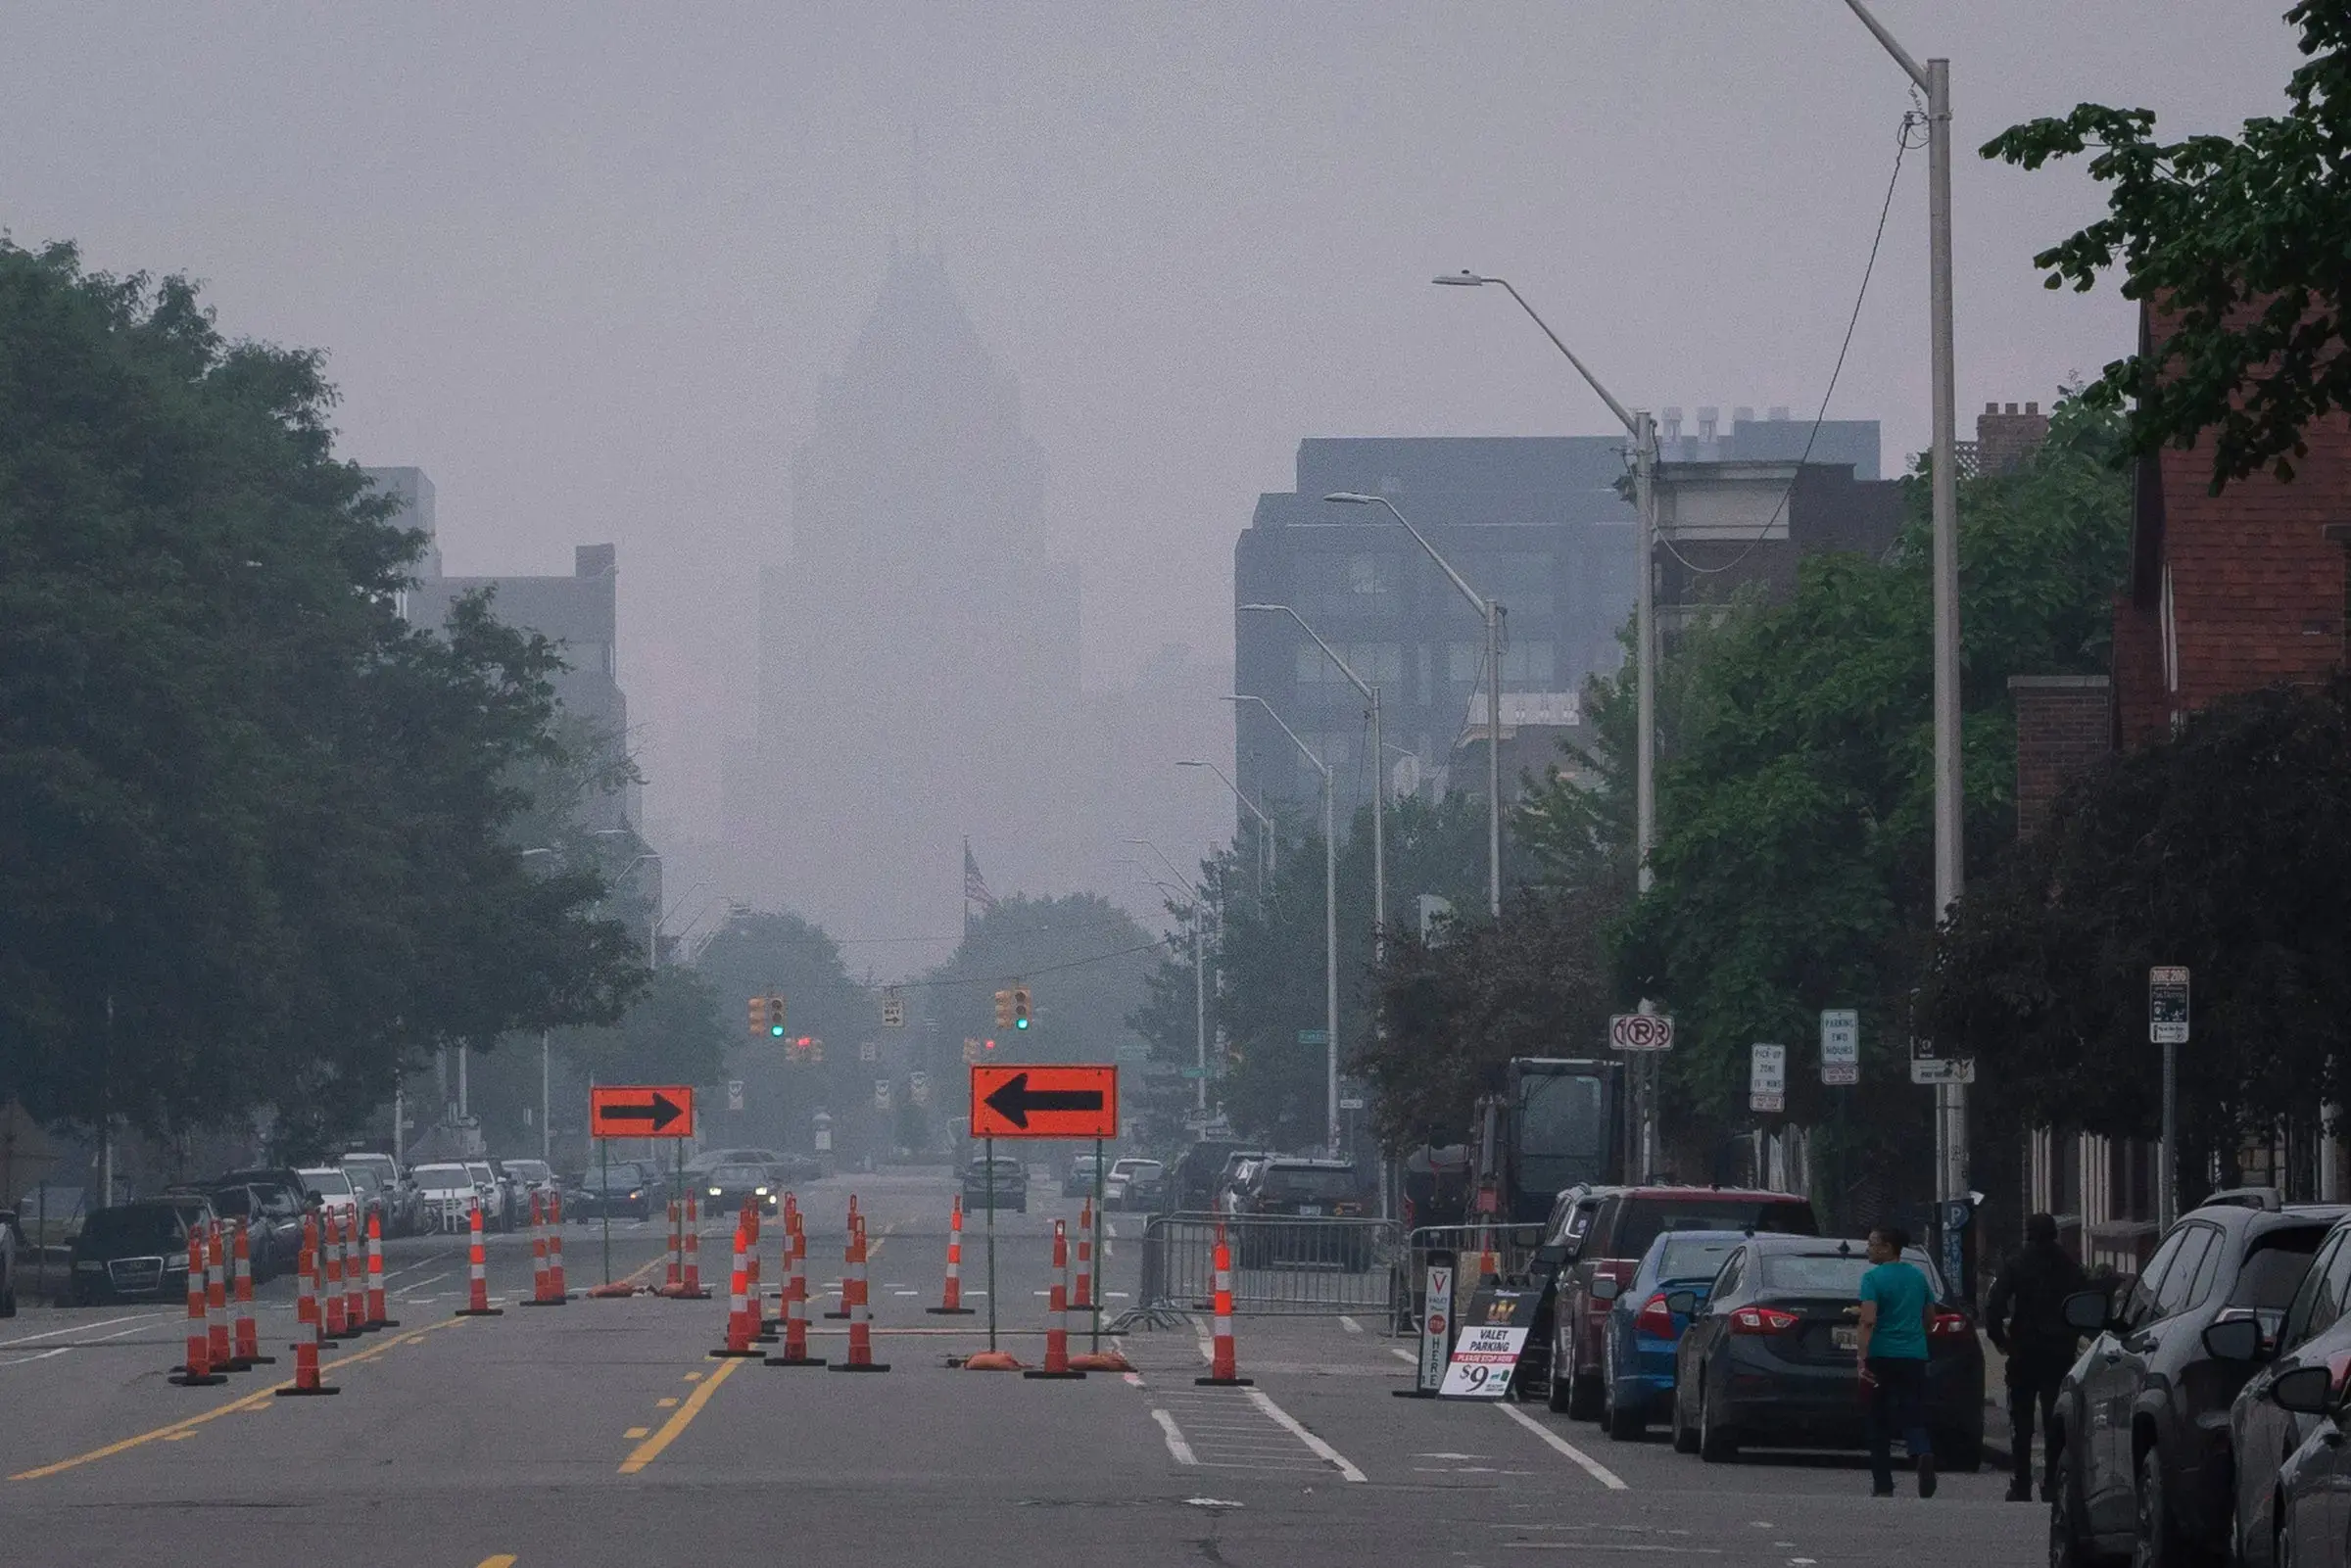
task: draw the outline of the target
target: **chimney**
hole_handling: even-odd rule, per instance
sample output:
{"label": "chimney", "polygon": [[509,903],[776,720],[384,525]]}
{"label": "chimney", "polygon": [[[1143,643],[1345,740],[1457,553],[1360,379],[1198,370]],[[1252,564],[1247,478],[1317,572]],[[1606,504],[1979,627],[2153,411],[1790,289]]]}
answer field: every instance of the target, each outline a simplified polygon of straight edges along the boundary
{"label": "chimney", "polygon": [[1791,408],[1787,405],[1773,405],[1768,409],[1767,416],[1769,421],[1779,423],[1786,423],[1791,421]]}
{"label": "chimney", "polygon": [[1666,444],[1676,445],[1680,444],[1683,410],[1678,406],[1667,406],[1661,410],[1660,416],[1663,440]]}
{"label": "chimney", "polygon": [[1733,422],[1735,431],[1737,425],[1754,422],[1754,411],[1751,406],[1741,405],[1735,407],[1733,411]]}
{"label": "chimney", "polygon": [[1710,447],[1716,443],[1719,414],[1719,408],[1709,405],[1697,408],[1700,444]]}
{"label": "chimney", "polygon": [[1999,404],[1989,404],[1977,423],[1978,472],[1985,475],[1997,475],[2016,471],[2045,442],[2049,427],[2049,417],[2039,412],[2037,404],[2028,404],[2021,414],[2016,404],[2008,403],[2003,410]]}

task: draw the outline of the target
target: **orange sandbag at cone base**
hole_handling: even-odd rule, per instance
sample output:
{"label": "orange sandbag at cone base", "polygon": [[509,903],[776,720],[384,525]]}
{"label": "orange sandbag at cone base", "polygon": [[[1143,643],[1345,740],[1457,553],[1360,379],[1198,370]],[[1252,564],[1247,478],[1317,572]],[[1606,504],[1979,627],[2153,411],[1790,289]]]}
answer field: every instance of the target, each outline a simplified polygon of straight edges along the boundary
{"label": "orange sandbag at cone base", "polygon": [[999,1371],[1024,1371],[1027,1367],[1008,1352],[999,1350],[978,1352],[966,1358],[962,1364],[963,1370]]}
{"label": "orange sandbag at cone base", "polygon": [[1135,1370],[1132,1365],[1121,1353],[1113,1350],[1073,1354],[1069,1358],[1069,1365],[1074,1371],[1128,1372]]}

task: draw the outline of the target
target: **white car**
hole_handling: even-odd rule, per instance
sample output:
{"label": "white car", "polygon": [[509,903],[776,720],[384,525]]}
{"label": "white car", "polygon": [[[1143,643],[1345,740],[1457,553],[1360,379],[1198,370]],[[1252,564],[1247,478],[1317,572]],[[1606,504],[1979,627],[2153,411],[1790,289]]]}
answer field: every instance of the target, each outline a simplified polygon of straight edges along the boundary
{"label": "white car", "polygon": [[506,1188],[487,1161],[467,1161],[465,1166],[480,1194],[486,1229],[504,1230],[511,1228],[512,1218],[506,1200]]}
{"label": "white car", "polygon": [[309,1193],[316,1198],[322,1212],[333,1212],[345,1218],[356,1218],[360,1212],[360,1199],[350,1175],[338,1167],[309,1167],[296,1170]]}
{"label": "white car", "polygon": [[420,1195],[423,1226],[442,1232],[468,1229],[470,1212],[482,1201],[468,1165],[447,1163],[413,1166],[409,1174]]}

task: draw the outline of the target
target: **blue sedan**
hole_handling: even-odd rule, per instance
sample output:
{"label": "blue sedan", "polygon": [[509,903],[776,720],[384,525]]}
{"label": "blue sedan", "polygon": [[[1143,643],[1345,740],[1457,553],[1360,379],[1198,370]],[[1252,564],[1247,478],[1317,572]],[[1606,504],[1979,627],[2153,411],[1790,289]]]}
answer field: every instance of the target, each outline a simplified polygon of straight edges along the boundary
{"label": "blue sedan", "polygon": [[[1669,1411],[1673,1397],[1677,1346],[1689,1316],[1669,1310],[1667,1296],[1686,1291],[1702,1306],[1726,1257],[1748,1237],[1744,1231],[1687,1230],[1659,1234],[1608,1307],[1604,1346],[1602,1421],[1613,1440],[1636,1441],[1651,1421]],[[1595,1279],[1596,1293],[1608,1283]]]}

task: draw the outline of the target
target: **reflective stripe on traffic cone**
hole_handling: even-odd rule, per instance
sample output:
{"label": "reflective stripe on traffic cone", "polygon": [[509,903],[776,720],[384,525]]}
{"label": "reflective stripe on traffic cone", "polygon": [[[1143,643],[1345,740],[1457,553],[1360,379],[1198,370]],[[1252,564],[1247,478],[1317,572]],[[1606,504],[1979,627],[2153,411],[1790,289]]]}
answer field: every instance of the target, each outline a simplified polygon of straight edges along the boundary
{"label": "reflective stripe on traffic cone", "polygon": [[274,1391],[279,1396],[335,1395],[340,1389],[321,1385],[319,1368],[320,1315],[317,1295],[318,1280],[315,1227],[306,1216],[298,1263],[299,1291],[297,1312],[298,1336],[294,1345],[296,1363],[295,1381]]}
{"label": "reflective stripe on traffic cone", "polygon": [[862,1219],[852,1209],[849,1239],[845,1257],[847,1271],[843,1283],[843,1303],[849,1320],[847,1359],[832,1365],[831,1370],[856,1372],[887,1372],[888,1364],[875,1362],[872,1356],[871,1328],[866,1276],[866,1238]]}
{"label": "reflective stripe on traffic cone", "polygon": [[211,1368],[220,1371],[235,1370],[231,1365],[230,1329],[227,1310],[226,1260],[220,1222],[216,1218],[205,1225],[205,1281],[207,1312],[208,1353]]}
{"label": "reflective stripe on traffic cone", "polygon": [[1232,1323],[1231,1255],[1222,1223],[1218,1226],[1214,1255],[1215,1274],[1214,1314],[1214,1332],[1211,1375],[1194,1379],[1198,1386],[1250,1386],[1254,1380],[1238,1377]]}
{"label": "reflective stripe on traffic cone", "polygon": [[1026,1371],[1023,1376],[1032,1379],[1082,1379],[1086,1373],[1071,1368],[1068,1344],[1067,1319],[1071,1263],[1066,1221],[1057,1218],[1054,1223],[1053,1264],[1055,1273],[1049,1292],[1045,1358],[1042,1368]]}
{"label": "reflective stripe on traffic cone", "polygon": [[957,1194],[952,1204],[947,1244],[945,1274],[941,1304],[926,1310],[933,1315],[970,1315],[974,1309],[962,1306],[960,1285],[961,1247],[963,1224],[962,1199]]}
{"label": "reflective stripe on traffic cone", "polygon": [[666,1268],[666,1276],[660,1294],[674,1297],[682,1289],[684,1245],[684,1210],[680,1200],[673,1198],[668,1202],[668,1216],[672,1246]]}
{"label": "reflective stripe on traffic cone", "polygon": [[371,1331],[399,1327],[399,1322],[388,1317],[385,1285],[380,1212],[369,1211],[366,1227],[366,1327]]}
{"label": "reflective stripe on traffic cone", "polygon": [[690,1192],[686,1199],[683,1243],[683,1279],[675,1295],[680,1300],[708,1300],[710,1293],[700,1282],[698,1263],[698,1199]]}
{"label": "reflective stripe on traffic cone", "polygon": [[364,1251],[360,1210],[355,1206],[347,1216],[345,1232],[345,1276],[346,1292],[345,1314],[347,1326],[354,1335],[369,1331],[366,1307],[363,1261]]}
{"label": "reflective stripe on traffic cone", "polygon": [[226,1377],[214,1369],[211,1363],[206,1263],[201,1225],[190,1229],[188,1285],[186,1299],[186,1338],[183,1363],[168,1381],[181,1386],[209,1386],[225,1382]]}
{"label": "reflective stripe on traffic cone", "polygon": [[566,1305],[569,1296],[558,1287],[554,1257],[560,1239],[551,1240],[552,1220],[554,1211],[552,1198],[535,1191],[531,1194],[531,1212],[534,1282],[533,1296],[522,1305],[531,1306]]}
{"label": "reflective stripe on traffic cone", "polygon": [[747,1300],[749,1274],[747,1257],[749,1238],[746,1228],[739,1221],[734,1240],[734,1255],[730,1282],[730,1303],[724,1347],[710,1354],[717,1356],[746,1357],[759,1354],[751,1347],[756,1334],[755,1309]]}
{"label": "reflective stripe on traffic cone", "polygon": [[339,1340],[352,1331],[345,1318],[340,1237],[341,1225],[340,1215],[329,1208],[321,1213],[322,1238],[321,1242],[324,1290],[322,1301],[324,1333],[329,1340]]}
{"label": "reflective stripe on traffic cone", "polygon": [[548,1195],[548,1237],[550,1291],[553,1298],[568,1300],[563,1258],[561,1190],[557,1189]]}
{"label": "reflective stripe on traffic cone", "polygon": [[1090,1313],[1093,1307],[1091,1225],[1092,1221],[1091,1201],[1089,1197],[1082,1203],[1076,1243],[1077,1269],[1075,1291],[1070,1304],[1073,1310]]}
{"label": "reflective stripe on traffic cone", "polygon": [[459,1310],[454,1315],[466,1316],[503,1315],[503,1309],[490,1307],[487,1289],[483,1212],[477,1202],[469,1211],[469,1259],[468,1307]]}
{"label": "reflective stripe on traffic cone", "polygon": [[848,1265],[851,1256],[856,1250],[857,1239],[862,1222],[856,1194],[849,1196],[843,1255],[843,1271],[840,1289],[840,1304],[837,1309],[827,1309],[821,1316],[829,1320],[849,1320],[852,1314],[849,1307]]}
{"label": "reflective stripe on traffic cone", "polygon": [[242,1370],[257,1364],[274,1363],[275,1357],[261,1354],[258,1339],[258,1325],[253,1313],[254,1295],[248,1223],[242,1217],[234,1222],[233,1243],[233,1277],[236,1313],[233,1325],[231,1366]]}
{"label": "reflective stripe on traffic cone", "polygon": [[784,1288],[785,1334],[782,1354],[768,1356],[765,1364],[781,1366],[824,1366],[824,1359],[807,1354],[808,1298],[805,1275],[806,1242],[802,1214],[793,1207],[786,1214],[786,1280]]}

